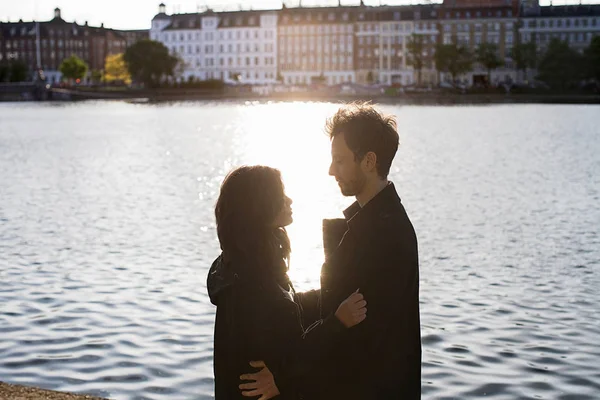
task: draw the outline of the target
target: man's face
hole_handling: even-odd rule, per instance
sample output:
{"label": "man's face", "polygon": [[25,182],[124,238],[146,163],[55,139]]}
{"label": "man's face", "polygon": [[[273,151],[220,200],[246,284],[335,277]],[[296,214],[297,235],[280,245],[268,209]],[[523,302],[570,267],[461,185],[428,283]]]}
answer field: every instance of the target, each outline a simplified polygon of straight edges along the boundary
{"label": "man's face", "polygon": [[366,176],[361,167],[361,162],[355,161],[354,153],[349,149],[345,141],[343,134],[339,134],[332,139],[332,162],[329,171],[329,175],[334,176],[340,187],[341,191],[344,196],[355,196],[363,191],[366,180]]}

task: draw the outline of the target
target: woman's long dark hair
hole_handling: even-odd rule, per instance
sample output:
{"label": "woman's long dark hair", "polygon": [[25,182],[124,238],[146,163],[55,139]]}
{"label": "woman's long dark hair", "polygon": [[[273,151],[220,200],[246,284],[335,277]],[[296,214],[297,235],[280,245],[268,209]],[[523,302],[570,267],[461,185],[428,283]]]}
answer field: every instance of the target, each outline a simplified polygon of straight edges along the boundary
{"label": "woman's long dark hair", "polygon": [[272,277],[285,287],[289,283],[287,272],[290,253],[290,242],[286,230],[273,224],[285,205],[285,194],[280,172],[276,169],[264,166],[242,166],[229,173],[223,181],[215,210],[217,230],[224,261],[233,268],[237,268],[236,273],[259,278]]}

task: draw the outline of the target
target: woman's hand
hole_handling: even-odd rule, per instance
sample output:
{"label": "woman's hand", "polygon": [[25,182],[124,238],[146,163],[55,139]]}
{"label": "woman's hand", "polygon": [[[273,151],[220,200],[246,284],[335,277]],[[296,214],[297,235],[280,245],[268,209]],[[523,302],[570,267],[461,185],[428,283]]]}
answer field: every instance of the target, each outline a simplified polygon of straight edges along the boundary
{"label": "woman's hand", "polygon": [[366,302],[363,297],[363,295],[359,293],[359,289],[341,303],[335,313],[335,317],[347,328],[355,326],[365,320],[367,311],[366,306]]}
{"label": "woman's hand", "polygon": [[253,381],[249,383],[240,384],[239,387],[242,391],[242,395],[246,397],[253,397],[260,396],[258,400],[268,400],[279,395],[280,393],[275,383],[273,375],[263,361],[251,361],[250,365],[255,368],[262,368],[259,372],[251,374],[245,374],[240,376],[240,380]]}

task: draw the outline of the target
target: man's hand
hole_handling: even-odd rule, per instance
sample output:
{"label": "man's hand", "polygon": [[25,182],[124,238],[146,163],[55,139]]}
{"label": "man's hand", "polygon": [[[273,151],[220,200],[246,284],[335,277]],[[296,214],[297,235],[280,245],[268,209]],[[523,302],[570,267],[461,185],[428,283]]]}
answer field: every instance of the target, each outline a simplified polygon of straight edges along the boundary
{"label": "man's hand", "polygon": [[280,393],[275,383],[273,375],[263,361],[251,361],[250,365],[255,368],[262,368],[259,372],[251,374],[245,374],[240,376],[241,381],[255,381],[253,382],[240,384],[239,387],[242,391],[242,396],[249,397],[262,396],[257,400],[268,400],[280,394]]}
{"label": "man's hand", "polygon": [[364,299],[362,294],[360,294],[358,290],[341,303],[335,313],[335,317],[347,328],[353,327],[363,321],[366,317],[366,302]]}

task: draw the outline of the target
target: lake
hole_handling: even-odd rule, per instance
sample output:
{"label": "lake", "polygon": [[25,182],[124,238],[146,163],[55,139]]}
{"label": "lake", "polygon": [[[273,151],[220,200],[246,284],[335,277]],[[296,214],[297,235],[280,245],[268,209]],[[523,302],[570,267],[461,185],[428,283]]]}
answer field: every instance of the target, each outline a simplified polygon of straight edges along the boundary
{"label": "lake", "polygon": [[[342,196],[334,179],[328,175],[330,145],[323,124],[340,106],[332,103],[184,102],[149,104],[104,101],[72,103],[0,103],[0,381],[120,399],[209,399],[213,396],[212,339],[215,310],[206,293],[206,271],[219,252],[213,210],[221,181],[230,168],[243,164],[266,164],[281,169],[288,194],[293,200],[294,222],[289,229],[293,250],[290,274],[299,291],[318,287],[322,260],[321,219],[338,216],[353,200]],[[381,106],[398,117],[401,144],[390,173],[417,232],[420,253],[424,399],[599,399],[600,387],[600,105],[538,105],[469,106]]]}

